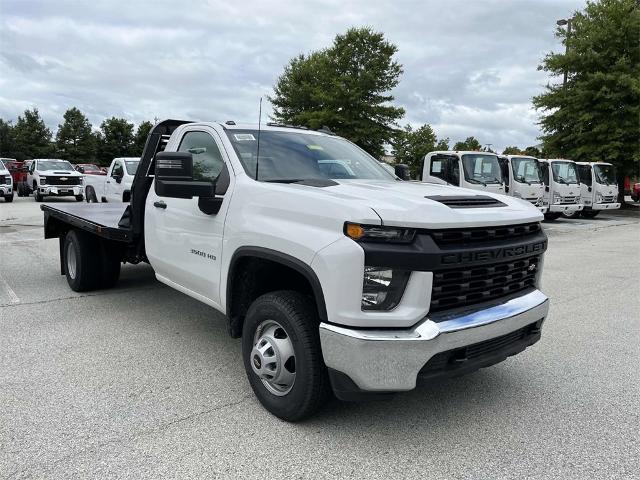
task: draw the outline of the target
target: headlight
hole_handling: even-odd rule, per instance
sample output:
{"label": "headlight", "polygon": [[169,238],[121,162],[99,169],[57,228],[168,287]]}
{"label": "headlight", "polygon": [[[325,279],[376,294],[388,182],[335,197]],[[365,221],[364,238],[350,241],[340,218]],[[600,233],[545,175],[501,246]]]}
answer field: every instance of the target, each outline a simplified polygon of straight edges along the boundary
{"label": "headlight", "polygon": [[47,177],[45,177],[41,176],[40,179],[40,185],[46,185],[47,183]]}
{"label": "headlight", "polygon": [[600,192],[596,192],[596,197],[595,195],[596,203],[603,203],[603,196]]}
{"label": "headlight", "polygon": [[581,196],[579,195],[575,197],[575,203],[580,203],[581,199]]}
{"label": "headlight", "polygon": [[346,222],[344,228],[344,234],[356,241],[384,242],[393,243],[409,243],[414,240],[415,230],[406,228],[377,226],[363,225]]}
{"label": "headlight", "polygon": [[78,183],[79,185],[83,185],[84,183],[84,179],[81,175],[81,177],[79,177],[79,181]]}
{"label": "headlight", "polygon": [[7,175],[5,180],[6,184],[10,184],[9,185],[12,183],[12,177],[9,175]]}
{"label": "headlight", "polygon": [[390,310],[397,306],[401,299],[410,275],[410,271],[394,269],[383,267],[373,267],[365,266],[364,271],[363,288],[361,304],[362,310]]}
{"label": "headlight", "polygon": [[553,202],[554,204],[561,203],[562,201],[562,196],[560,195],[556,192],[554,192],[553,197]]}

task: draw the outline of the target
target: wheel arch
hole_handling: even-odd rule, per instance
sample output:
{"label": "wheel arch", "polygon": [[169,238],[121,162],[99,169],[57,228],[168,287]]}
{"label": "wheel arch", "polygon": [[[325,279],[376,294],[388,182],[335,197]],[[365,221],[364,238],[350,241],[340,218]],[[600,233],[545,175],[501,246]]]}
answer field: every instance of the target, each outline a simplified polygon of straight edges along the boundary
{"label": "wheel arch", "polygon": [[[235,251],[229,264],[226,288],[226,311],[229,322],[229,332],[233,338],[240,337],[244,318],[243,312],[238,312],[237,292],[234,291],[239,276],[246,261],[254,260],[268,262],[272,265],[294,272],[305,280],[314,299],[320,321],[327,321],[327,313],[323,290],[320,281],[310,265],[290,255],[274,250],[262,247],[240,247]],[[274,287],[266,291],[271,291],[279,289]]]}

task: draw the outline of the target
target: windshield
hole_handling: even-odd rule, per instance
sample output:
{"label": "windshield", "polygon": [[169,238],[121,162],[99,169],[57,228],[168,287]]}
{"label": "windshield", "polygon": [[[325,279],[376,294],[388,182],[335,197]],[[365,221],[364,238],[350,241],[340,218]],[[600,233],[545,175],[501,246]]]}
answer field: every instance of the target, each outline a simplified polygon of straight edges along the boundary
{"label": "windshield", "polygon": [[68,161],[60,160],[39,160],[37,163],[37,170],[55,170],[74,171],[73,167]]}
{"label": "windshield", "polygon": [[541,183],[540,171],[537,160],[533,158],[521,157],[515,157],[511,159],[512,164],[514,180],[520,183]]}
{"label": "windshield", "polygon": [[562,162],[556,161],[551,164],[552,168],[554,181],[563,184],[578,184],[577,173],[574,162]]}
{"label": "windshield", "polygon": [[466,154],[462,155],[462,160],[465,178],[469,183],[488,184],[498,184],[503,183],[502,172],[497,157],[493,155],[483,154]]}
{"label": "windshield", "polygon": [[614,165],[606,165],[594,164],[593,167],[597,183],[609,185],[616,185],[616,173]]}
{"label": "windshield", "polygon": [[[258,180],[274,182],[293,182],[310,179],[374,179],[395,180],[395,176],[380,166],[379,162],[358,147],[342,138],[292,131],[268,131],[261,131],[259,150]],[[257,130],[227,130],[227,134],[247,174],[256,179]]]}
{"label": "windshield", "polygon": [[99,171],[100,169],[96,165],[90,164],[81,165],[83,166],[81,167],[86,171]]}
{"label": "windshield", "polygon": [[139,161],[140,160],[126,160],[125,163],[127,174],[131,175],[135,174],[138,167]]}

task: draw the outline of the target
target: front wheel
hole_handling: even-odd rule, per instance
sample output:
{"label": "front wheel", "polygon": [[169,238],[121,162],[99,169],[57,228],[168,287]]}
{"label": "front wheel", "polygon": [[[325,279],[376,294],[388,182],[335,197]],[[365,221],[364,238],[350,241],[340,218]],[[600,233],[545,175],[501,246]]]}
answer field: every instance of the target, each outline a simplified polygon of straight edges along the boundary
{"label": "front wheel", "polygon": [[583,211],[582,213],[584,217],[591,219],[596,217],[600,212],[601,211],[595,210],[590,210],[588,211]]}
{"label": "front wheel", "polygon": [[553,221],[560,217],[561,214],[557,212],[548,212],[544,214],[544,219],[548,221]]}
{"label": "front wheel", "polygon": [[573,211],[571,212],[564,212],[563,211],[562,216],[569,219],[575,219],[580,217],[581,213],[580,211]]}
{"label": "front wheel", "polygon": [[14,197],[14,194],[12,193],[9,195],[4,196],[5,201],[8,203],[14,202],[13,201]]}
{"label": "front wheel", "polygon": [[330,385],[326,368],[322,356],[318,329],[319,321],[315,305],[309,297],[294,291],[278,291],[263,295],[254,301],[247,312],[242,332],[242,352],[244,365],[249,382],[254,392],[263,406],[274,415],[288,421],[297,421],[314,414],[326,402],[330,395]]}
{"label": "front wheel", "polygon": [[84,200],[84,196],[82,194],[80,195],[75,195],[75,198],[77,202],[82,202]]}

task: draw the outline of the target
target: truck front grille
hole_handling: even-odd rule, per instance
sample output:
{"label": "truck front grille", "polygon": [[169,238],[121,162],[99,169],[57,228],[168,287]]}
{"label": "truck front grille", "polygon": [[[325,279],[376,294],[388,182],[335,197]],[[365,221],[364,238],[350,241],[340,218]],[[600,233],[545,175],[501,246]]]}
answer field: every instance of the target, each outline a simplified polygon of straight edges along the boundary
{"label": "truck front grille", "polygon": [[614,196],[604,196],[603,199],[603,203],[613,203],[615,201],[616,197]]}
{"label": "truck front grille", "polygon": [[433,275],[433,284],[430,308],[430,312],[434,312],[454,308],[475,304],[502,297],[535,286],[537,273],[540,261],[540,256],[536,255],[529,257],[511,261],[479,266],[455,268],[437,271]]}
{"label": "truck front grille", "polygon": [[562,196],[561,203],[564,204],[575,204],[577,201],[577,197],[575,196],[564,196],[563,198]]}
{"label": "truck front grille", "polygon": [[4,185],[9,183],[8,182],[5,176],[6,175],[0,175],[0,185]]}
{"label": "truck front grille", "polygon": [[75,176],[63,177],[47,176],[47,184],[50,185],[58,186],[79,185],[80,183],[80,177]]}
{"label": "truck front grille", "polygon": [[534,235],[541,230],[540,223],[529,223],[528,224],[501,226],[458,229],[428,230],[428,233],[439,246],[458,245],[472,244],[480,242],[484,242],[503,239],[509,239]]}

